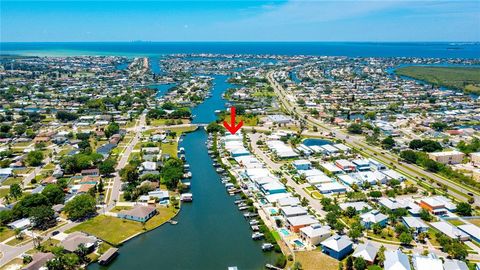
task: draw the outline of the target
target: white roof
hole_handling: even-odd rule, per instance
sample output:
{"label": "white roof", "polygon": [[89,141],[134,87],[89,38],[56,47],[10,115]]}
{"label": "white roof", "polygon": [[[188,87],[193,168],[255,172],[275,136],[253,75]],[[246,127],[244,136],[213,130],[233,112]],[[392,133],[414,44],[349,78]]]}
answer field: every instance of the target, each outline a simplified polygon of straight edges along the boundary
{"label": "white roof", "polygon": [[441,260],[432,256],[427,256],[413,255],[412,258],[412,265],[413,263],[415,269],[420,270],[426,269],[431,270],[444,270],[443,265]]}
{"label": "white roof", "polygon": [[348,236],[344,235],[340,236],[338,235],[334,235],[322,242],[321,241],[321,245],[327,247],[332,250],[337,251],[337,252],[345,249],[345,248],[353,243],[349,238]]}
{"label": "white roof", "polygon": [[409,261],[408,256],[400,251],[401,250],[397,250],[395,251],[385,251],[385,255],[384,268],[386,270],[411,270],[410,264]]}
{"label": "white roof", "polygon": [[480,240],[480,229],[478,226],[471,224],[464,224],[466,225],[462,225],[458,226],[459,229],[464,232],[468,234],[473,237],[479,238]]}
{"label": "white roof", "polygon": [[318,189],[323,192],[327,192],[341,190],[346,190],[346,187],[343,185],[339,183],[335,182],[329,182],[331,183],[327,183],[316,185],[317,189]]}
{"label": "white roof", "polygon": [[368,243],[358,245],[354,252],[352,256],[356,258],[361,257],[367,261],[372,262],[374,261],[379,249],[380,248],[374,245],[369,242],[366,242]]}
{"label": "white roof", "polygon": [[408,227],[413,228],[428,228],[429,226],[419,218],[415,217],[407,216],[403,217],[402,218],[407,225]]}
{"label": "white roof", "polygon": [[362,221],[367,222],[377,223],[389,218],[387,216],[375,210],[360,215],[360,219],[361,217]]}
{"label": "white roof", "polygon": [[328,162],[329,163],[323,163],[319,165],[324,168],[328,171],[333,173],[338,172],[342,172],[342,170],[332,163]]}
{"label": "white roof", "polygon": [[287,216],[294,216],[305,215],[308,213],[306,209],[300,206],[287,206],[281,208],[283,213]]}
{"label": "white roof", "polygon": [[361,211],[366,208],[367,209],[371,209],[371,207],[366,203],[362,201],[358,202],[348,202],[339,204],[339,205],[342,210],[346,210],[348,207],[352,207],[357,211]]}
{"label": "white roof", "polygon": [[439,221],[441,222],[433,222],[429,224],[441,232],[454,239],[468,239],[469,237],[466,233],[462,231],[453,225],[449,223],[444,221]]}
{"label": "white roof", "polygon": [[331,228],[328,226],[322,226],[319,224],[312,224],[314,225],[307,226],[300,229],[301,232],[310,238],[312,238],[331,234]]}
{"label": "white roof", "polygon": [[318,223],[318,220],[308,215],[305,215],[301,216],[287,217],[287,222],[293,226],[308,225]]}

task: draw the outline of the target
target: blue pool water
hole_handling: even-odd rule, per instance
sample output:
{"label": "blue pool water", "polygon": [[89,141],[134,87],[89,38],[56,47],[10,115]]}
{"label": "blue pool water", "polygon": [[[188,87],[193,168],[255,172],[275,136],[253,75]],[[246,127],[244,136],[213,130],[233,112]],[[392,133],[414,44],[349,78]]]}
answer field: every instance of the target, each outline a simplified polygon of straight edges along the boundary
{"label": "blue pool water", "polygon": [[287,229],[283,228],[282,227],[279,231],[285,236],[289,236],[290,234],[290,233]]}

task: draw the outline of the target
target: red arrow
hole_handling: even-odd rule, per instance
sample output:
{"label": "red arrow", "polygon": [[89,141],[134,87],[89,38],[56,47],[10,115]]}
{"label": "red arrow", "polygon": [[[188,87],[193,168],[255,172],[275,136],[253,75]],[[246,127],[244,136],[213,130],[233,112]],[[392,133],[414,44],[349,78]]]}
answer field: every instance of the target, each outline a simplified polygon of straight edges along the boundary
{"label": "red arrow", "polygon": [[237,126],[235,121],[236,115],[236,108],[232,106],[230,109],[231,113],[231,122],[230,124],[225,121],[223,123],[224,127],[228,130],[229,130],[231,134],[235,134],[242,126],[243,125],[243,121],[240,121]]}

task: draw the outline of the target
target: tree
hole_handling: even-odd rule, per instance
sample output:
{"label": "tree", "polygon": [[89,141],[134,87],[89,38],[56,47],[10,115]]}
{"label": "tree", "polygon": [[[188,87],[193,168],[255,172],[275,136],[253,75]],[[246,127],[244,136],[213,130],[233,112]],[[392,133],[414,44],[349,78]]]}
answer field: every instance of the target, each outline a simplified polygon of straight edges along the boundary
{"label": "tree", "polygon": [[354,262],[354,266],[356,270],[365,270],[367,267],[366,261],[361,257],[357,257]]}
{"label": "tree", "polygon": [[126,182],[133,183],[137,181],[139,176],[136,166],[134,166],[130,164],[127,164],[120,172],[120,176],[122,177],[122,181]]}
{"label": "tree", "polygon": [[72,113],[65,111],[58,111],[56,115],[56,118],[63,122],[76,120],[78,117],[78,115],[74,113]]}
{"label": "tree", "polygon": [[115,160],[109,158],[99,164],[99,170],[102,175],[106,176],[111,174],[115,172],[115,168],[116,162]]}
{"label": "tree", "polygon": [[69,218],[73,220],[81,219],[94,214],[96,209],[95,199],[91,196],[87,194],[83,194],[75,197],[66,204],[64,210]]}
{"label": "tree", "polygon": [[38,150],[35,151],[32,151],[28,153],[26,158],[25,159],[26,164],[30,166],[40,166],[44,158],[43,153],[42,151]]}
{"label": "tree", "polygon": [[104,131],[106,137],[108,138],[112,136],[113,135],[118,133],[120,129],[118,124],[115,122],[113,122],[106,126],[106,127]]}
{"label": "tree", "polygon": [[356,211],[354,207],[350,206],[345,210],[345,216],[349,217],[350,218],[354,217],[356,215]]}
{"label": "tree", "polygon": [[385,246],[382,245],[379,249],[379,251],[378,251],[376,259],[377,259],[379,266],[383,267],[384,265],[385,257],[385,253],[386,249]]}
{"label": "tree", "polygon": [[472,214],[472,208],[470,204],[465,202],[461,202],[457,204],[456,209],[457,214],[461,216],[471,216]]}
{"label": "tree", "polygon": [[399,237],[399,241],[404,245],[409,245],[413,239],[411,233],[407,232],[402,232]]}
{"label": "tree", "polygon": [[21,197],[22,193],[22,189],[18,183],[13,183],[15,184],[10,185],[10,195],[16,199],[20,197]]}
{"label": "tree", "polygon": [[427,210],[423,209],[421,210],[419,215],[422,220],[426,221],[430,221],[432,220],[432,216],[431,215]]}
{"label": "tree", "polygon": [[12,212],[14,218],[17,219],[30,216],[31,212],[32,209],[38,206],[50,206],[50,203],[47,197],[40,193],[35,193],[37,194],[30,194],[24,195],[24,197],[13,207]]}
{"label": "tree", "polygon": [[346,265],[346,270],[353,270],[353,258],[352,256],[348,256],[345,263]]}
{"label": "tree", "polygon": [[416,163],[418,157],[416,152],[412,150],[405,150],[400,153],[400,157],[408,162],[412,163]]}
{"label": "tree", "polygon": [[57,204],[63,204],[65,199],[65,195],[63,191],[58,185],[54,184],[49,184],[43,189],[42,194],[47,197],[49,201],[52,205]]}
{"label": "tree", "polygon": [[170,158],[164,163],[164,167],[162,169],[160,173],[161,177],[161,183],[166,185],[168,187],[167,188],[171,189],[176,187],[178,182],[182,178],[183,174],[183,161],[177,158]]}
{"label": "tree", "polygon": [[385,149],[392,149],[395,145],[395,141],[392,136],[389,136],[384,139],[383,139],[381,143],[382,145]]}
{"label": "tree", "polygon": [[39,206],[31,209],[30,216],[35,228],[42,229],[40,230],[45,230],[51,227],[56,223],[55,214],[54,210],[49,206]]}
{"label": "tree", "polygon": [[382,230],[383,229],[381,225],[377,223],[374,223],[371,227],[375,235],[376,234],[380,234]]}
{"label": "tree", "polygon": [[348,132],[354,134],[362,134],[363,130],[362,131],[362,126],[360,124],[354,123],[350,125],[349,125],[347,129]]}

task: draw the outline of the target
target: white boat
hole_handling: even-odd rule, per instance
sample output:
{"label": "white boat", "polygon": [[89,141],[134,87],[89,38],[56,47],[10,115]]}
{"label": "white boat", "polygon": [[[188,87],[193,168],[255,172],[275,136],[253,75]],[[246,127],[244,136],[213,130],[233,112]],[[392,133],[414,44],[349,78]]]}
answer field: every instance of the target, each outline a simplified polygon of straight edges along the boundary
{"label": "white boat", "polygon": [[184,193],[180,195],[180,200],[184,202],[189,202],[193,201],[193,197],[192,193]]}
{"label": "white boat", "polygon": [[262,245],[262,249],[263,251],[267,251],[273,249],[274,245],[270,243],[263,243]]}
{"label": "white boat", "polygon": [[256,232],[252,234],[252,239],[254,240],[258,240],[264,237],[264,234],[259,232]]}

